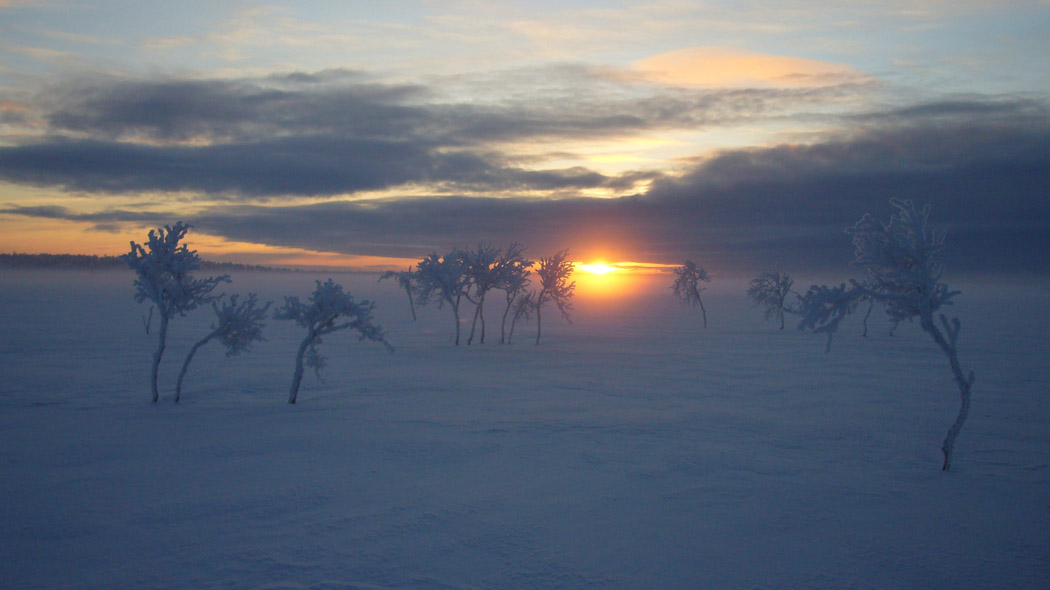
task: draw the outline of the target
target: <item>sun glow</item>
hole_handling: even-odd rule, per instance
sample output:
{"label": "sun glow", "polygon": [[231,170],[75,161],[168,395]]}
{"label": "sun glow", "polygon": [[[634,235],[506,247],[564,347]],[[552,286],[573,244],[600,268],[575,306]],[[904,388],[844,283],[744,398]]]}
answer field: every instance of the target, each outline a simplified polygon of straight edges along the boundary
{"label": "sun glow", "polygon": [[577,294],[584,298],[615,299],[630,295],[638,290],[640,276],[634,267],[618,263],[592,262],[590,263],[576,263],[572,279],[576,284]]}
{"label": "sun glow", "polygon": [[585,272],[598,275],[604,275],[609,273],[621,271],[622,269],[602,263],[593,263],[589,264],[577,264],[576,268]]}

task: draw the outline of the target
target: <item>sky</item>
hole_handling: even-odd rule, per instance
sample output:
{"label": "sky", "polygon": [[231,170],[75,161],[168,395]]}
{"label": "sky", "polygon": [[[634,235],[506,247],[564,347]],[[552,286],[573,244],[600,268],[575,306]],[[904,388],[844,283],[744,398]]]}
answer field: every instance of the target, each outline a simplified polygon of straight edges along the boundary
{"label": "sky", "polygon": [[322,2],[183,2],[0,0],[0,252],[121,254],[153,228],[183,220],[194,225],[188,242],[206,258],[252,263],[397,268],[431,253],[475,244],[524,242],[534,258],[568,248],[574,261],[668,264],[694,259],[716,274],[753,273],[770,268],[847,272],[852,250],[844,229],[868,212],[886,220],[894,197],[931,204],[933,222],[948,232],[945,262],[954,273],[1050,272],[1050,1],[745,1]]}

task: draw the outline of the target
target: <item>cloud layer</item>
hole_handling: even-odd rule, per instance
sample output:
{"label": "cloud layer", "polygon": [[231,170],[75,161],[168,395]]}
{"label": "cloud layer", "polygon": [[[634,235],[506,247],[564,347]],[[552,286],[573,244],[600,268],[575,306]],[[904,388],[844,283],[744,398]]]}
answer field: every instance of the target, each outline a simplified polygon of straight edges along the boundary
{"label": "cloud layer", "polygon": [[[933,203],[935,221],[951,230],[949,262],[961,270],[1049,270],[1050,121],[1045,103],[1023,98],[970,96],[852,113],[828,112],[827,105],[857,92],[857,85],[700,91],[630,85],[595,69],[564,67],[512,74],[537,80],[563,77],[554,87],[580,89],[549,101],[533,95],[511,100],[474,101],[450,96],[446,87],[380,83],[359,72],[341,70],[253,79],[108,79],[58,83],[41,92],[34,116],[19,108],[20,122],[36,117],[46,134],[0,147],[0,180],[98,194],[160,193],[162,199],[147,210],[107,207],[87,213],[56,206],[7,206],[0,214],[78,220],[109,228],[121,223],[160,224],[187,217],[201,231],[240,241],[367,255],[409,257],[478,240],[527,242],[537,254],[570,246],[579,255],[673,263],[689,256],[726,271],[780,264],[817,269],[844,268],[851,250],[842,229],[867,211],[888,216],[890,197]],[[705,154],[672,168],[604,172],[592,167],[555,165],[562,142],[639,136],[661,130],[720,128],[745,119],[773,121],[785,117],[816,117],[832,130],[799,142]],[[552,145],[527,159],[518,146]],[[589,197],[595,190],[613,198]]]}

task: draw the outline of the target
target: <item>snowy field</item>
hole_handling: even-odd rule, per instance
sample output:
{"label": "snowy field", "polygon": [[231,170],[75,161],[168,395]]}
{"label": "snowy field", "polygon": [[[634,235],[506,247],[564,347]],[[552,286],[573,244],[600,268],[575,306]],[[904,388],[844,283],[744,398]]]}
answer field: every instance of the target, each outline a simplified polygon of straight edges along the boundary
{"label": "snowy field", "polygon": [[[844,326],[827,356],[823,337],[775,328],[744,300],[744,283],[717,280],[706,295],[709,327],[702,330],[697,313],[670,300],[666,275],[631,299],[578,298],[572,326],[547,311],[542,345],[533,347],[534,324],[519,329],[511,346],[498,345],[499,291],[490,302],[487,345],[451,346],[452,313],[428,307],[413,324],[404,293],[373,275],[333,275],[357,297],[374,298],[395,353],[339,332],[321,346],[330,363],[322,383],[308,372],[295,407],[285,403],[300,332],[291,322],[269,321],[266,341],[244,356],[227,359],[216,342],[200,350],[189,370],[180,406],[170,403],[177,367],[212,319],[210,309],[174,321],[161,374],[162,403],[149,403],[150,356],[156,340],[141,327],[147,307],[133,302],[130,272],[1,271],[0,283],[0,588],[464,589],[469,588],[1050,588],[1050,292],[1045,287],[965,286],[952,312],[962,318],[961,359],[977,375],[971,416],[958,441],[953,472],[941,472],[940,443],[959,406],[944,356],[916,325],[903,325],[892,338],[883,319],[873,317],[869,337],[860,339],[859,317]],[[224,289],[278,300],[284,295],[308,296],[320,274],[245,272]]]}

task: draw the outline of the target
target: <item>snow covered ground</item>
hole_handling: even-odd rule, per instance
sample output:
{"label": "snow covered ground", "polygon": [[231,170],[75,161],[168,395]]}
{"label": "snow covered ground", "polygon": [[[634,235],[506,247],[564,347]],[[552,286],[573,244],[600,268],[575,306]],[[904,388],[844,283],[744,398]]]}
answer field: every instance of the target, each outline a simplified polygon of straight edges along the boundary
{"label": "snow covered ground", "polygon": [[[244,356],[226,359],[217,343],[200,350],[189,370],[180,406],[169,403],[178,365],[211,320],[209,309],[175,321],[160,378],[168,397],[149,403],[149,360],[155,341],[141,327],[147,307],[133,303],[130,272],[4,271],[0,281],[0,587],[7,588],[880,588],[1049,588],[1050,576],[1050,291],[1034,286],[967,287],[952,312],[962,318],[961,358],[977,375],[972,414],[958,442],[953,472],[941,473],[939,445],[959,406],[945,358],[915,324],[902,326],[894,338],[874,316],[869,338],[860,338],[859,318],[844,326],[827,356],[822,337],[774,328],[743,298],[744,283],[716,280],[705,299],[710,327],[702,330],[696,311],[674,304],[664,283],[649,285],[630,300],[579,297],[573,326],[545,314],[543,343],[532,346],[533,325],[519,329],[511,346],[498,346],[498,305],[489,304],[487,345],[451,346],[451,312],[427,307],[413,324],[403,292],[371,275],[334,275],[355,296],[373,298],[396,354],[342,332],[327,339],[321,350],[330,358],[324,384],[308,373],[296,406],[285,404],[299,332],[290,322],[269,321],[266,341]],[[319,275],[300,273],[237,274],[226,292],[256,291],[265,299],[308,295]]]}

